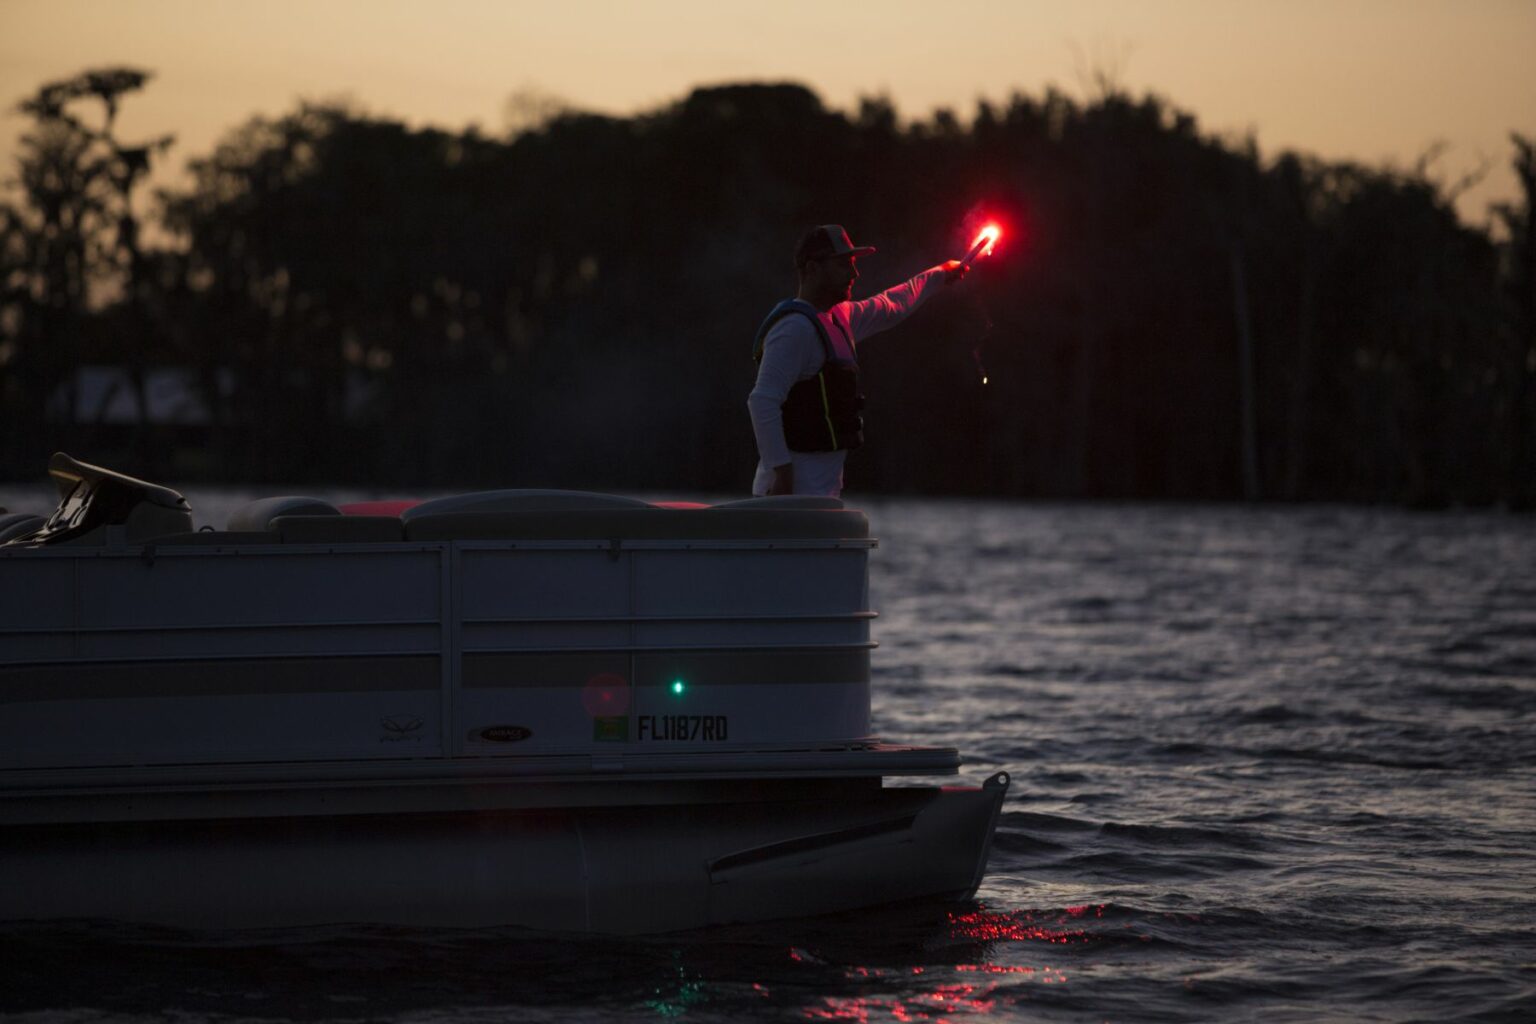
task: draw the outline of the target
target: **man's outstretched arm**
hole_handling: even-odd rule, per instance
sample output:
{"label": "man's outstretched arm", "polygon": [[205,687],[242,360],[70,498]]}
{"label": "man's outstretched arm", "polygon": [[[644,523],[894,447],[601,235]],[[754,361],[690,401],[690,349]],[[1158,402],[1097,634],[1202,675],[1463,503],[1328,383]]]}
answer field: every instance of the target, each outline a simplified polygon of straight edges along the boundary
{"label": "man's outstretched arm", "polygon": [[850,327],[856,341],[892,327],[909,315],[931,296],[939,285],[960,280],[967,271],[960,262],[952,260],[923,272],[867,299],[848,303]]}

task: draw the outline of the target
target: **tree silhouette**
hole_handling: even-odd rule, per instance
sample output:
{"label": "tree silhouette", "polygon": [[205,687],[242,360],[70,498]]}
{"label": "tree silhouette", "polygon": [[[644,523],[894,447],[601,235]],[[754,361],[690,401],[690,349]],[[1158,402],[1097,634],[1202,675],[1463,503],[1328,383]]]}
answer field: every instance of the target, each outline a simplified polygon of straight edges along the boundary
{"label": "tree silhouette", "polygon": [[1494,210],[1506,233],[1505,291],[1509,309],[1504,319],[1509,331],[1504,347],[1507,355],[1495,373],[1509,383],[1502,419],[1513,443],[1508,453],[1508,477],[1513,483],[1509,499],[1521,508],[1536,508],[1536,140],[1513,132],[1510,139],[1516,152],[1512,161],[1523,194],[1520,204],[1501,204]]}
{"label": "tree silhouette", "polygon": [[[1088,103],[1051,91],[904,123],[888,100],[870,96],[844,114],[796,83],[707,87],[635,117],[606,117],[526,96],[508,137],[414,129],[335,104],[303,104],[281,117],[251,119],[190,164],[191,186],[166,198],[162,224],[175,246],[143,252],[136,221],[121,219],[146,164],[73,119],[79,102],[112,103],[143,80],[101,74],[46,87],[32,100],[31,190],[0,219],[6,271],[3,378],[9,396],[46,394],[86,352],[141,367],[156,351],[194,366],[215,417],[206,438],[209,471],[243,481],[313,478],[405,485],[523,485],[744,491],[755,456],[743,404],[753,374],[747,346],[761,315],[795,286],[788,253],[806,225],[840,221],[881,249],[860,264],[866,293],[963,251],[983,215],[1009,226],[1000,252],[910,320],[864,347],[870,445],[849,462],[850,490],[1038,496],[1392,500],[1422,504],[1533,500],[1532,143],[1514,137],[1527,199],[1500,212],[1509,243],[1457,222],[1448,191],[1417,169],[1373,169],[1288,153],[1266,162],[1252,143],[1202,135],[1195,117],[1152,95],[1134,99],[1109,80]],[[121,290],[106,309],[86,302],[89,275],[112,273]],[[32,437],[6,445],[11,467],[37,460]]]}
{"label": "tree silhouette", "polygon": [[[130,68],[106,68],[46,84],[17,107],[34,122],[22,139],[15,186],[23,202],[0,204],[0,223],[4,223],[0,270],[7,358],[0,359],[0,393],[3,397],[7,457],[37,457],[20,446],[46,435],[74,440],[77,423],[93,418],[93,410],[82,408],[75,387],[75,370],[87,359],[110,349],[112,359],[128,370],[139,412],[140,455],[147,458],[145,373],[155,353],[148,305],[157,286],[142,246],[134,198],[155,157],[171,146],[171,136],[129,145],[116,135],[116,118],[123,97],[144,87],[150,73]],[[67,398],[51,424],[47,402],[60,388]],[[94,308],[115,300],[118,308],[106,318],[91,317]],[[93,102],[101,108],[95,119],[79,109]],[[96,336],[107,321],[115,328],[111,339]]]}

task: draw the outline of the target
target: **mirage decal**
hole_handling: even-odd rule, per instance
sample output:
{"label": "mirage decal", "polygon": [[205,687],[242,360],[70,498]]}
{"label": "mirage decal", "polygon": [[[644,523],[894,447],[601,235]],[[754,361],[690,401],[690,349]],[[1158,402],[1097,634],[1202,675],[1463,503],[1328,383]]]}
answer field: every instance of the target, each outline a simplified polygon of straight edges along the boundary
{"label": "mirage decal", "polygon": [[495,725],[481,728],[470,732],[469,739],[501,743],[519,742],[529,739],[533,734],[531,729],[522,726],[512,725]]}

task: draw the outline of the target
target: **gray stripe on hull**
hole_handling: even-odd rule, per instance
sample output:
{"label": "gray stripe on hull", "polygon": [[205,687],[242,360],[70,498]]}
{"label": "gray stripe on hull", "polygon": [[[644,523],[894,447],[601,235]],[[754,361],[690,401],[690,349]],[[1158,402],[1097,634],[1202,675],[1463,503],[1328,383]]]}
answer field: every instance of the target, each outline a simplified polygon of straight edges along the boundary
{"label": "gray stripe on hull", "polygon": [[680,678],[691,685],[753,685],[799,683],[868,683],[870,676],[870,650],[864,648],[849,650],[654,653],[636,656],[636,684],[642,686],[664,686]]}
{"label": "gray stripe on hull", "polygon": [[469,688],[582,687],[599,675],[611,674],[630,681],[637,686],[665,686],[680,678],[690,685],[730,685],[868,683],[870,676],[870,651],[866,648],[840,650],[685,652],[636,654],[633,658],[634,679],[630,680],[631,658],[626,654],[603,653],[541,654],[467,653],[463,656],[463,685]]}
{"label": "gray stripe on hull", "polygon": [[0,704],[59,700],[149,698],[270,694],[437,690],[441,684],[440,662],[436,655],[396,657],[269,658],[232,660],[140,662],[100,662],[0,667]]}
{"label": "gray stripe on hull", "polygon": [[599,675],[614,675],[626,680],[630,677],[630,657],[623,653],[547,653],[529,654],[467,653],[463,654],[462,685],[467,688],[568,687],[580,688]]}

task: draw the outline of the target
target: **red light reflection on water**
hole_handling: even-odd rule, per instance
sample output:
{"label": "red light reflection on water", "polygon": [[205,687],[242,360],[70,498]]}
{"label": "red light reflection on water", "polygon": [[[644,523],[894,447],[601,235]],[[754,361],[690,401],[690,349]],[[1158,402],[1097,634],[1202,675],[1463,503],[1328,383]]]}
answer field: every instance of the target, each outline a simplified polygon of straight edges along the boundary
{"label": "red light reflection on water", "polygon": [[1033,913],[1024,912],[1013,914],[994,913],[983,910],[966,913],[950,913],[949,918],[951,937],[986,941],[1041,941],[1056,944],[1067,944],[1090,941],[1092,936],[1086,929],[1055,927],[1073,920],[1090,916],[1102,918],[1105,905],[1091,906],[1085,905],[1065,908],[1064,915],[1058,915],[1047,921],[1039,921]]}
{"label": "red light reflection on water", "polygon": [[[994,994],[1000,980],[974,984],[962,981],[937,984],[925,991],[900,995],[865,995],[845,997],[825,996],[821,1005],[803,1008],[804,1019],[865,1022],[875,1019],[889,1019],[901,1022],[930,1022],[942,1024],[955,1016],[987,1015],[997,1008],[998,999]],[[1009,976],[1034,975],[1033,980],[1043,984],[1064,983],[1067,979],[1065,973],[1049,968],[991,965],[958,965],[953,969],[958,972],[980,972]],[[877,976],[879,971],[860,971],[858,977]]]}
{"label": "red light reflection on water", "polygon": [[982,992],[974,985],[958,983],[938,986],[930,991],[901,997],[885,996],[826,997],[823,1006],[806,1008],[803,1015],[808,1020],[869,1021],[872,1014],[902,1022],[928,1021],[945,1022],[950,1014],[986,1014],[994,1010],[995,1000],[987,997],[991,990],[990,985]]}
{"label": "red light reflection on water", "polygon": [[[954,1018],[992,1014],[1001,999],[1005,1008],[1013,1003],[1009,991],[1021,984],[1066,984],[1069,976],[1059,968],[1044,965],[971,963],[963,964],[892,967],[845,967],[845,976],[853,982],[873,982],[875,987],[898,990],[847,996],[826,996],[816,1005],[802,1008],[802,1016],[808,1020],[867,1022],[873,1020],[941,1024]],[[973,911],[948,914],[949,938],[963,942],[1011,942],[1062,945],[1093,942],[1098,933],[1080,925],[1104,918],[1106,904],[1072,906],[1046,913]],[[792,961],[825,963],[809,951],[791,946],[787,953]]]}
{"label": "red light reflection on water", "polygon": [[[881,982],[906,991],[824,997],[818,1005],[803,1008],[802,1015],[807,1020],[868,1022],[875,1019],[938,1024],[957,1018],[990,1014],[998,1007],[1000,986],[1016,986],[1022,982],[1041,984],[1065,984],[1069,977],[1057,967],[1009,964],[973,963],[948,966],[846,967],[845,974],[850,980]],[[1104,905],[1068,907],[1042,921],[1027,913],[994,913],[983,910],[948,915],[950,937],[960,940],[994,942],[1005,941],[1062,944],[1091,941],[1092,935],[1083,928],[1062,926],[1086,918],[1103,918]],[[789,958],[802,963],[814,958],[801,949],[790,948]],[[910,990],[916,978],[922,978],[917,991]]]}

